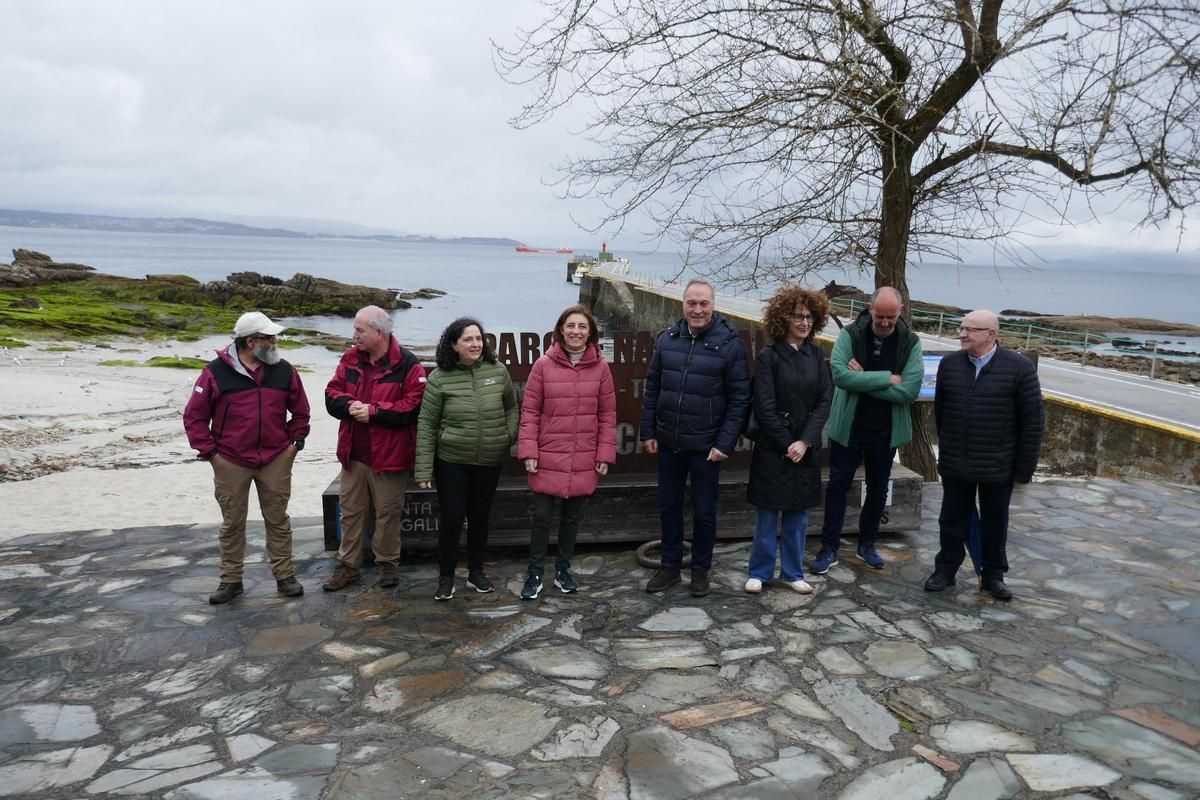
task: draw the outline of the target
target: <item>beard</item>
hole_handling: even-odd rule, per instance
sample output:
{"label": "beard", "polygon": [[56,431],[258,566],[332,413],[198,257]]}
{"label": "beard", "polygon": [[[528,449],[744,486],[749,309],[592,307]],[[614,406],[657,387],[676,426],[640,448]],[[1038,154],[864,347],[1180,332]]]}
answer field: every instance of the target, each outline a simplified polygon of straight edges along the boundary
{"label": "beard", "polygon": [[275,344],[257,344],[251,349],[255,359],[264,364],[271,365],[278,363],[281,357]]}

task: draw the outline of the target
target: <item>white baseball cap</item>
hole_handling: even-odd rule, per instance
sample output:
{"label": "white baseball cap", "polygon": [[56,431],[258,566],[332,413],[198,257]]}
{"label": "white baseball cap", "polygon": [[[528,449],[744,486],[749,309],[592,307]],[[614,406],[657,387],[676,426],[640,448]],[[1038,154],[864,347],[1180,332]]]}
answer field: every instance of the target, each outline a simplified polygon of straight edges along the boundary
{"label": "white baseball cap", "polygon": [[265,314],[256,311],[244,313],[238,320],[234,329],[234,338],[240,338],[256,334],[269,335],[276,335],[285,330],[284,326],[279,325],[271,321]]}

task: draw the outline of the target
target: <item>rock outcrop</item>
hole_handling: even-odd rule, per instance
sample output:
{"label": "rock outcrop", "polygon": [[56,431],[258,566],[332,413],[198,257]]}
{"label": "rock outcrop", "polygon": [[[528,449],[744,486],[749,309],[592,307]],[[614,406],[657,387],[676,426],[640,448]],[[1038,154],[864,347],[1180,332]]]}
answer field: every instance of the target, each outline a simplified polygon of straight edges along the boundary
{"label": "rock outcrop", "polygon": [[56,262],[48,256],[40,252],[19,248],[13,250],[13,264],[0,264],[0,286],[21,287],[39,285],[61,281],[82,280],[95,274],[94,268],[81,264]]}

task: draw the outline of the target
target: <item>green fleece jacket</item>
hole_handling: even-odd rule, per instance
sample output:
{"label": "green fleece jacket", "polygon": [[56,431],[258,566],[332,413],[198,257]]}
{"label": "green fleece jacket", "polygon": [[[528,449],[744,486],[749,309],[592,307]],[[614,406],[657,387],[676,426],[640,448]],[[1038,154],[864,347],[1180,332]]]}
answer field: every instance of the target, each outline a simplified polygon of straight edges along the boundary
{"label": "green fleece jacket", "polygon": [[414,481],[432,481],[434,457],[457,464],[488,466],[500,463],[518,436],[519,409],[515,390],[506,368],[500,364],[481,361],[467,368],[459,366],[449,370],[437,369],[429,375],[419,415]]}
{"label": "green fleece jacket", "polygon": [[852,358],[862,365],[867,361],[866,338],[871,322],[869,313],[864,310],[855,322],[842,329],[832,349],[830,360],[835,389],[827,431],[829,439],[847,447],[854,420],[859,396],[864,393],[892,404],[891,447],[900,447],[912,439],[911,405],[919,393],[924,374],[921,344],[919,338],[902,320],[898,320],[895,335],[900,337],[897,346],[897,369],[903,378],[900,384],[890,383],[892,373],[886,370],[856,371],[846,366]]}

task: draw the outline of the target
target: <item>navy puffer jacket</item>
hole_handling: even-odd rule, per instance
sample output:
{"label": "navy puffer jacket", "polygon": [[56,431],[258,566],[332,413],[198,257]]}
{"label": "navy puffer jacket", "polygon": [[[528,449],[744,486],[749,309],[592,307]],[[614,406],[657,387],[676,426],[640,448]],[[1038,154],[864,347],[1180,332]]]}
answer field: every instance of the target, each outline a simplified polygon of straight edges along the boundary
{"label": "navy puffer jacket", "polygon": [[1023,482],[1030,480],[1037,465],[1045,422],[1044,405],[1036,370],[1028,358],[1011,350],[997,347],[995,354],[976,378],[975,367],[964,350],[944,356],[939,366],[935,394],[935,411],[939,442],[938,465],[941,476],[968,482],[1000,483],[1012,480]]}
{"label": "navy puffer jacket", "polygon": [[750,384],[746,352],[736,330],[723,316],[714,313],[712,322],[693,336],[685,319],[676,322],[660,335],[645,380],[640,440],[657,439],[661,445],[672,449],[705,452],[714,447],[728,455],[733,454],[749,410]]}

